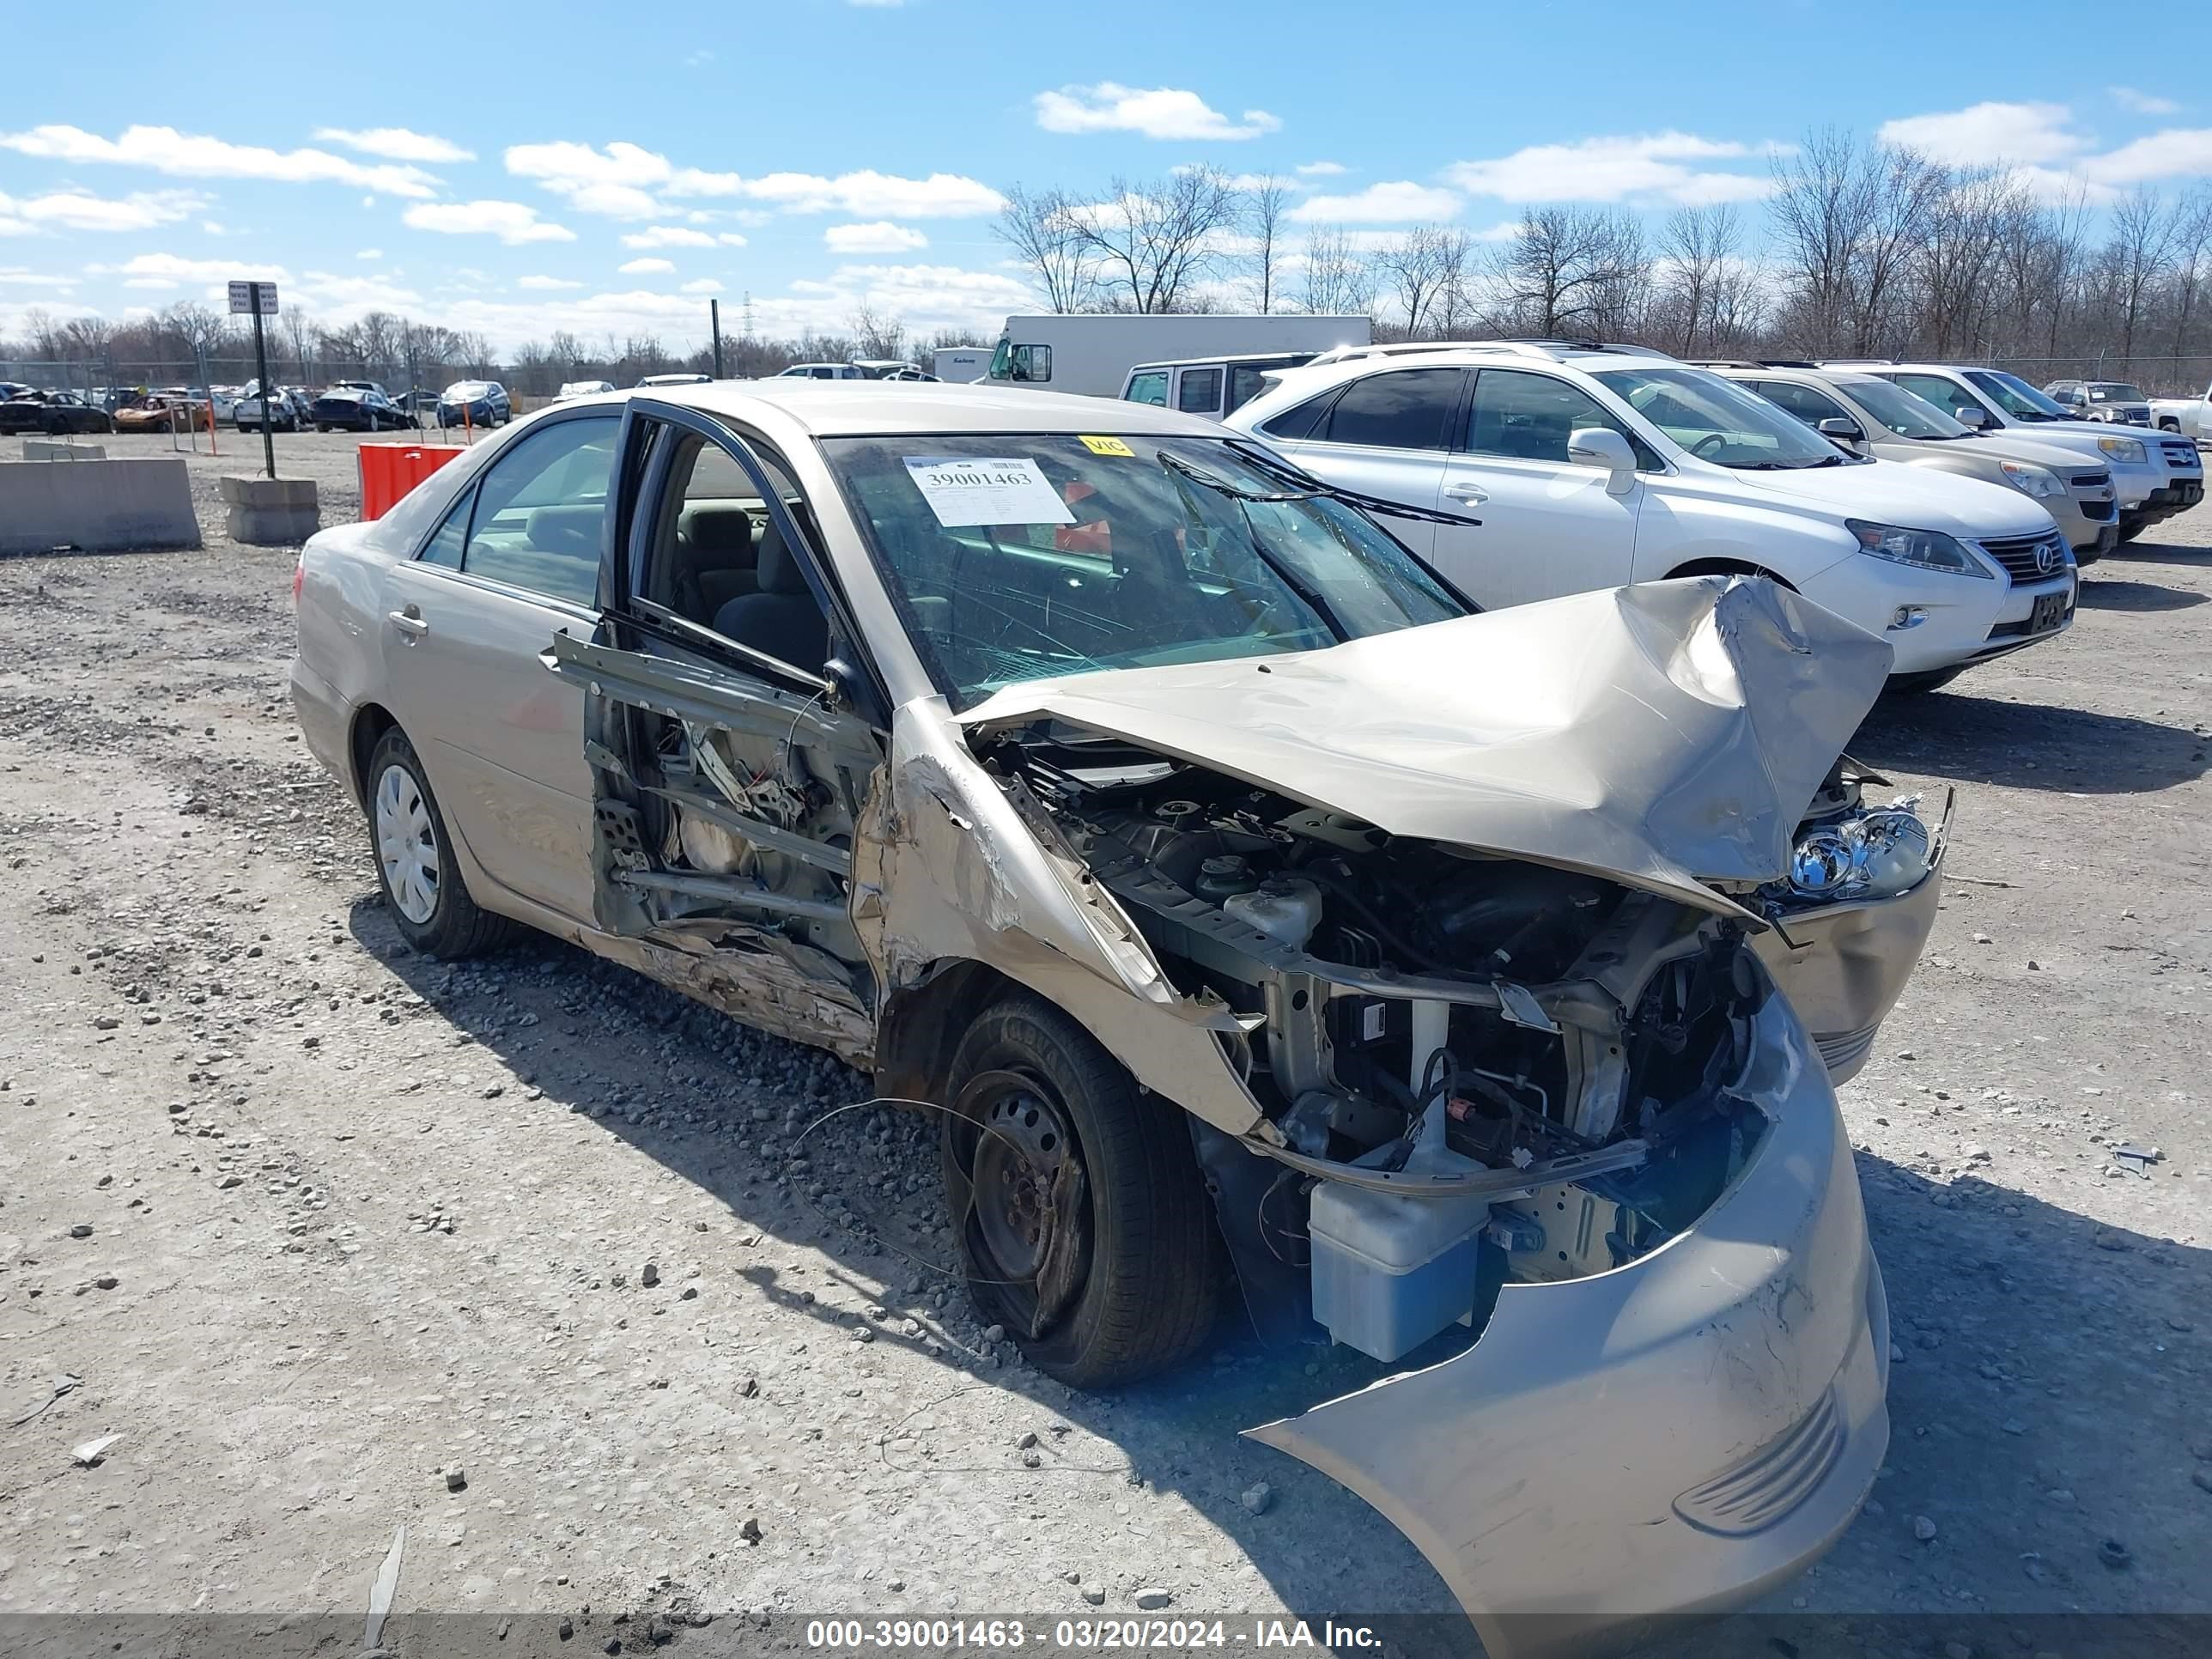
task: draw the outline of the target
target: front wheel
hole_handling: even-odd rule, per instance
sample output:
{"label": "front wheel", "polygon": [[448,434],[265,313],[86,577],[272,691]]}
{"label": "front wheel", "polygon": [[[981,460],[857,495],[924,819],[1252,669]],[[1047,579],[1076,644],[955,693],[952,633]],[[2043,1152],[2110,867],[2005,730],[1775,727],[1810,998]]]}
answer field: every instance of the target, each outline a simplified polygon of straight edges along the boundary
{"label": "front wheel", "polygon": [[942,1144],[948,1200],[969,1295],[986,1320],[1004,1325],[1031,1364],[1063,1383],[1089,1389],[1128,1382],[1187,1360],[1208,1337],[1218,1308],[1218,1236],[1181,1108],[1139,1085],[1080,1024],[1053,1005],[1023,992],[991,1005],[966,1031],[955,1056]]}
{"label": "front wheel", "polygon": [[383,734],[373,752],[368,771],[368,813],[380,883],[386,902],[402,936],[417,951],[447,961],[478,955],[505,941],[512,925],[475,904],[458,870],[445,823],[419,759],[404,733],[395,726]]}
{"label": "front wheel", "polygon": [[1957,664],[1943,669],[1891,675],[1885,688],[1886,692],[1911,695],[1930,692],[1948,685],[1965,672],[1970,664]]}

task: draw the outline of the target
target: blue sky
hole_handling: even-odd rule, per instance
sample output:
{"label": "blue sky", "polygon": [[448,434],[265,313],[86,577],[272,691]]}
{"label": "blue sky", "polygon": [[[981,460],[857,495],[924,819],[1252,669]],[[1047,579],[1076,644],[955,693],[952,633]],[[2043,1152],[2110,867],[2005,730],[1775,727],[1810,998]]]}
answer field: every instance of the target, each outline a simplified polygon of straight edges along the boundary
{"label": "blue sky", "polygon": [[375,306],[488,333],[503,349],[564,326],[591,337],[652,329],[674,345],[703,337],[707,298],[721,299],[726,329],[748,292],[762,332],[839,328],[863,301],[921,330],[984,325],[1033,303],[989,232],[997,191],[1012,183],[1085,190],[1197,161],[1296,180],[1302,220],[1380,234],[1420,221],[1494,229],[1532,203],[1572,199],[1660,212],[1681,203],[1758,198],[1771,148],[1826,122],[1908,138],[1950,160],[2015,161],[2050,191],[2182,190],[2212,175],[2212,94],[2200,89],[2212,24],[2191,3],[2112,15],[2032,0],[1996,8],[1884,3],[1366,5],[1041,6],[964,0],[807,0],[714,5],[186,8],[111,3],[9,9],[9,98],[0,121],[0,334],[31,307],[123,313],[216,295],[228,276],[276,275],[288,301],[337,321]]}

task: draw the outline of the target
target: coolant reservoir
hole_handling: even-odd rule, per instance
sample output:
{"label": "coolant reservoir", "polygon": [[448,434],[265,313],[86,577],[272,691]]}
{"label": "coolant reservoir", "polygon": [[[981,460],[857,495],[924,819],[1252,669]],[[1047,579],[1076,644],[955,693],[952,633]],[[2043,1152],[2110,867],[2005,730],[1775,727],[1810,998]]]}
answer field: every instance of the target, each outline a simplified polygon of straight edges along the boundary
{"label": "coolant reservoir", "polygon": [[1318,884],[1302,878],[1276,876],[1267,878],[1254,891],[1232,895],[1221,902],[1225,914],[1292,948],[1303,948],[1319,923],[1322,911],[1322,895]]}

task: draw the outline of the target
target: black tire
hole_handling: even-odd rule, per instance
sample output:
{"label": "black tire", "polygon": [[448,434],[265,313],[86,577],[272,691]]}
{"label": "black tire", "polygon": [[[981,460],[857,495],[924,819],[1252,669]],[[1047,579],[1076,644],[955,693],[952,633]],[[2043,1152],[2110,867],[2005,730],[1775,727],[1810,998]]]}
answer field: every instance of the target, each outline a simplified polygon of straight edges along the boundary
{"label": "black tire", "polygon": [[[455,860],[447,828],[422,766],[404,732],[395,726],[384,732],[373,750],[365,781],[368,823],[380,886],[387,909],[402,937],[416,951],[442,960],[456,960],[483,954],[509,941],[516,924],[478,907],[468,892]],[[391,875],[378,845],[377,796],[386,773],[395,769],[404,772],[424,806],[437,860],[436,898],[426,918],[411,920],[393,891]]]}
{"label": "black tire", "polygon": [[2137,522],[2132,525],[2124,525],[2119,531],[2118,540],[2123,544],[2131,543],[2137,539],[2148,526],[2147,523]]}
{"label": "black tire", "polygon": [[[1070,1016],[1032,994],[1018,992],[989,1006],[963,1035],[954,1058],[941,1146],[947,1194],[970,1297],[986,1321],[1004,1325],[1032,1364],[1068,1386],[1093,1389],[1129,1382],[1184,1362],[1205,1342],[1217,1317],[1218,1234],[1180,1107],[1144,1089]],[[992,1243],[1027,1196],[1032,1215],[1071,1215],[1064,1246],[1044,1245],[1034,1263],[1001,1261]],[[1023,1133],[1062,1159],[1053,1181],[1010,1138]],[[989,1215],[975,1176],[1003,1175],[1006,1197],[992,1196]],[[1069,1195],[1056,1211],[1046,1199],[1053,1186]],[[1006,1126],[1004,1133],[986,1133],[986,1118]]]}
{"label": "black tire", "polygon": [[1915,695],[1934,691],[1949,684],[1965,672],[1970,664],[1960,664],[1939,670],[1891,675],[1885,687],[1886,693]]}

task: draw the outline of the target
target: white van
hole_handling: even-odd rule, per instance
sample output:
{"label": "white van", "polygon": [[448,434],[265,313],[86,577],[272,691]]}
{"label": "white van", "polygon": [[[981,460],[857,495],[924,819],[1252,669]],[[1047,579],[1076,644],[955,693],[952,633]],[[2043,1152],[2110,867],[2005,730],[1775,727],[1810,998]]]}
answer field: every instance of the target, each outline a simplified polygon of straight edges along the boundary
{"label": "white van", "polygon": [[1279,375],[1273,387],[1228,418],[1324,481],[1430,511],[1467,515],[1463,524],[1390,520],[1392,532],[1480,605],[1495,607],[1664,577],[1722,573],[1766,574],[1892,643],[1893,687],[1931,690],[1977,663],[2055,636],[2072,623],[2078,580],[2074,558],[2050,513],[2020,491],[1899,464],[1846,456],[1802,422],[1718,375],[1645,349],[1540,341],[1388,347],[1334,354]]}
{"label": "white van", "polygon": [[1275,372],[1307,364],[1318,354],[1312,351],[1255,353],[1139,364],[1131,369],[1120,393],[1121,399],[1221,419],[1266,390],[1267,377]]}

